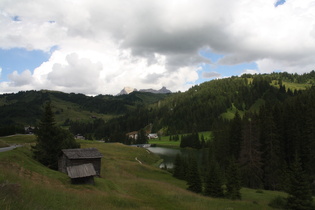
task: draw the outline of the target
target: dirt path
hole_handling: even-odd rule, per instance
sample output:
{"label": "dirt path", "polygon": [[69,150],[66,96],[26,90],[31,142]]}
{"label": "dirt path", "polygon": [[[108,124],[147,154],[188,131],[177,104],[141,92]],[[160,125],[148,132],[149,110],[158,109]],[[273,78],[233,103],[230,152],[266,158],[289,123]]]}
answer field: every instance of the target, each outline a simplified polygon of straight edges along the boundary
{"label": "dirt path", "polygon": [[0,148],[0,152],[3,152],[12,150],[18,147],[21,147],[23,145],[14,145],[12,146]]}

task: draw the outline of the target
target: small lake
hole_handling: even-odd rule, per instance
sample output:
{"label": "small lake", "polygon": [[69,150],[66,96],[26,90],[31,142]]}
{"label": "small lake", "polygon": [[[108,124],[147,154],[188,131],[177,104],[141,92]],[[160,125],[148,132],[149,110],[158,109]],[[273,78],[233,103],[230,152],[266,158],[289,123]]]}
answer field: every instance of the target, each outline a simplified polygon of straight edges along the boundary
{"label": "small lake", "polygon": [[[187,155],[193,150],[189,149],[176,149],[161,147],[150,147],[146,149],[153,153],[159,155],[163,161],[160,166],[160,168],[166,167],[170,169],[171,168],[173,168],[176,155],[179,154],[186,156]],[[199,152],[196,150],[194,150],[195,153]]]}

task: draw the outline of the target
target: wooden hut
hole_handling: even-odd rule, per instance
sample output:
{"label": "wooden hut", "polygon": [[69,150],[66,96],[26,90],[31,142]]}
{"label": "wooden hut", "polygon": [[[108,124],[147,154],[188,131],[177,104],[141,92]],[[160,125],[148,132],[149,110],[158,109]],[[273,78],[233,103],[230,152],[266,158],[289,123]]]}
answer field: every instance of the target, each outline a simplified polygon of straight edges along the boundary
{"label": "wooden hut", "polygon": [[75,166],[71,166],[67,167],[67,171],[68,175],[71,179],[72,184],[94,184],[94,177],[96,174],[93,164],[89,163],[88,164],[84,164]]}
{"label": "wooden hut", "polygon": [[[84,165],[87,164],[91,164],[93,167],[96,176],[100,176],[101,168],[101,158],[104,156],[95,148],[84,148],[82,149],[66,149],[62,150],[62,154],[59,159],[58,164],[58,170],[69,175],[71,179],[71,177],[69,174],[69,170],[76,170],[81,171],[88,170],[87,174],[92,174],[93,172],[90,165],[88,166]],[[79,166],[81,165],[81,167],[80,167],[72,169],[70,168],[74,166]],[[69,169],[68,171],[68,167],[70,167]],[[83,171],[82,174],[84,174]]]}

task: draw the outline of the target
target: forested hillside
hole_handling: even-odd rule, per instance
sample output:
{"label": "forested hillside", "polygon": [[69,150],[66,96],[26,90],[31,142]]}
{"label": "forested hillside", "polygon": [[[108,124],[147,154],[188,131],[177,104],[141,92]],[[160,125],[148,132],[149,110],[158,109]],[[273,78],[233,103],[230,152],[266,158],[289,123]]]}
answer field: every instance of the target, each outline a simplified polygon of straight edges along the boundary
{"label": "forested hillside", "polygon": [[41,91],[23,91],[16,93],[0,95],[0,131],[1,135],[6,135],[23,132],[24,132],[24,126],[36,126],[43,112],[45,104],[49,101],[51,101],[53,111],[58,125],[64,125],[68,126],[70,121],[78,121],[87,123],[96,120],[106,121],[119,116],[124,115],[140,106],[144,106],[158,101],[168,96],[167,94],[159,94],[135,92],[128,95],[115,96],[109,95],[99,95],[94,97],[81,94],[70,93],[70,94],[54,91],[43,90]]}
{"label": "forested hillside", "polygon": [[[175,93],[157,103],[146,106],[139,106],[132,112],[119,118],[114,119],[105,125],[103,129],[108,136],[114,133],[124,133],[139,130],[149,124],[153,124],[152,132],[160,132],[163,134],[179,134],[212,130],[215,122],[219,119],[233,119],[236,111],[242,116],[246,114],[258,114],[261,107],[267,104],[281,104],[290,99],[296,97],[301,94],[306,90],[310,91],[315,79],[315,71],[302,75],[283,73],[276,73],[261,75],[244,75],[240,77],[236,77],[214,80],[195,86],[183,93]],[[116,139],[110,138],[115,141],[122,141],[122,139]]]}
{"label": "forested hillside", "polygon": [[[190,164],[193,157],[188,158],[188,163],[182,160],[182,168],[186,168],[185,176],[179,177],[186,180],[189,188],[198,182],[199,189],[192,187],[191,191],[200,192],[205,189],[204,193],[216,197],[224,195],[218,191],[214,194],[210,191],[215,187],[222,190],[223,185],[229,187],[230,179],[232,185],[239,183],[243,186],[251,188],[286,191],[291,196],[287,203],[294,209],[294,205],[299,202],[293,199],[303,199],[302,204],[311,207],[311,193],[315,193],[315,187],[314,183],[315,177],[315,88],[314,84],[315,72],[307,74],[301,75],[282,73],[277,73],[262,75],[247,75],[211,81],[193,87],[186,92],[173,94],[157,103],[146,106],[139,106],[132,112],[103,124],[96,129],[87,129],[86,132],[93,132],[97,136],[104,136],[106,141],[117,141],[129,144],[130,140],[126,138],[126,133],[132,131],[138,131],[152,122],[152,132],[158,132],[169,135],[174,135],[192,133],[192,135],[181,135],[181,146],[186,145],[199,149],[204,145],[210,149],[200,151],[202,161],[198,164]],[[214,136],[213,141],[203,144],[198,143],[198,132],[209,130],[213,132]],[[88,124],[73,123],[70,129],[78,131],[88,127]],[[240,198],[240,195],[234,195],[231,191],[231,197]],[[200,173],[194,173],[190,176],[189,170]],[[188,165],[194,165],[194,169],[189,169]],[[178,172],[175,167],[174,175]],[[212,180],[221,180],[220,182]]]}

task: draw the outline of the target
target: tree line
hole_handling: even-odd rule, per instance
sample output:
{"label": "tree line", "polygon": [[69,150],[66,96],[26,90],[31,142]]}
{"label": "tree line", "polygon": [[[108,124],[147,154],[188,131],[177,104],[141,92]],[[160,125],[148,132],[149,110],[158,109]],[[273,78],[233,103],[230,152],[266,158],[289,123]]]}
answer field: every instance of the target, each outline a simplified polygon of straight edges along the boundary
{"label": "tree line", "polygon": [[289,193],[292,195],[288,201],[288,205],[297,205],[296,190],[302,190],[298,196],[303,197],[305,205],[312,209],[311,195],[315,193],[315,129],[315,86],[309,89],[298,93],[282,102],[274,103],[267,101],[260,109],[258,113],[246,112],[243,117],[236,113],[234,119],[230,121],[219,119],[213,124],[215,156],[223,173],[227,173],[228,164],[229,160],[236,159],[240,170],[242,186],[252,188],[260,188],[268,190],[281,190]]}

